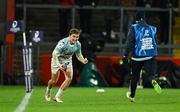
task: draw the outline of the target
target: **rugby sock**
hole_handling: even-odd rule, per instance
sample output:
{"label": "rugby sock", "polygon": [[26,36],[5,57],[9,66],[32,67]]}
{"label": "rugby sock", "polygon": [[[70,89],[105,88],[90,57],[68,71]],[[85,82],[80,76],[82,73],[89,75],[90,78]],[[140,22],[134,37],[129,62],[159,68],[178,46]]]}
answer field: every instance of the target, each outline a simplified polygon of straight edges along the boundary
{"label": "rugby sock", "polygon": [[62,95],[63,91],[60,87],[58,91],[55,96],[56,97],[60,97]]}
{"label": "rugby sock", "polygon": [[48,92],[46,93],[50,93],[51,91],[52,90],[47,87],[46,91]]}

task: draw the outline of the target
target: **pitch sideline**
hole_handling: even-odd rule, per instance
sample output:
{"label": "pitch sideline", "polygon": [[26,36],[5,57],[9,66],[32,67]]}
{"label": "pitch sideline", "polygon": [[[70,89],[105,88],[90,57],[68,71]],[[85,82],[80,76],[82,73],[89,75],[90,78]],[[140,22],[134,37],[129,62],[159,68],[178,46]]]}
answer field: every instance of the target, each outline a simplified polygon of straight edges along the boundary
{"label": "pitch sideline", "polygon": [[32,89],[32,92],[28,93],[26,93],[23,99],[19,105],[14,112],[23,112],[28,104],[29,102],[29,100],[31,96],[33,91]]}

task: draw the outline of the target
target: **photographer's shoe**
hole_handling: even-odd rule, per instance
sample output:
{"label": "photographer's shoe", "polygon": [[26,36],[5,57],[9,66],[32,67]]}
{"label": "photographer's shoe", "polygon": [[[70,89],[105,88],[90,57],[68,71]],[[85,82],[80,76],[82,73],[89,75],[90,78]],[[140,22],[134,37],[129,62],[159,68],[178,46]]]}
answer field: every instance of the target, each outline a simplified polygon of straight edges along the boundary
{"label": "photographer's shoe", "polygon": [[156,80],[152,80],[152,84],[154,88],[155,91],[159,94],[163,93],[162,92],[162,89],[161,88],[157,82]]}
{"label": "photographer's shoe", "polygon": [[133,98],[130,96],[131,92],[127,92],[126,95],[126,96],[131,102],[135,102],[135,98]]}

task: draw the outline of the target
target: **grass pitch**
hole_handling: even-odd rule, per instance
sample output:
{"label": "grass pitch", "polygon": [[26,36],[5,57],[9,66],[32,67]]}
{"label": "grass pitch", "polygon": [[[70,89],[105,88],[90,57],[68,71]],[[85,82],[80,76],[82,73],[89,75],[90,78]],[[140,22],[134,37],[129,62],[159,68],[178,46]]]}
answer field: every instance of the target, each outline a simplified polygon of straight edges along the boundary
{"label": "grass pitch", "polygon": [[[98,88],[75,88],[77,87],[68,88],[64,93],[62,97],[63,103],[58,103],[54,101],[53,100],[49,102],[45,101],[44,97],[45,89],[47,87],[34,87],[34,89],[28,104],[25,110],[25,112],[180,112],[180,89],[163,89],[163,91],[161,95],[156,94],[153,89],[137,89],[136,99],[135,103],[130,102],[126,97],[125,95],[128,89],[129,88],[104,88],[106,92],[102,93],[97,93],[96,90]],[[13,112],[21,102],[25,94],[25,90],[24,86],[0,86],[0,112]],[[52,96],[54,96],[58,89],[57,87],[54,87],[52,91]]]}

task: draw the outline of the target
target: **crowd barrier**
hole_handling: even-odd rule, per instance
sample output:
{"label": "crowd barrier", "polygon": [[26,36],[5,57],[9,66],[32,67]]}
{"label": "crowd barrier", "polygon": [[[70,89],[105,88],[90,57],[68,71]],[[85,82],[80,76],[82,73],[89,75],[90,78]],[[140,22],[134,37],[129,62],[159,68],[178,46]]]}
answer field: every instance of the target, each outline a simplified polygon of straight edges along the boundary
{"label": "crowd barrier", "polygon": [[[109,84],[109,86],[124,86],[123,81],[126,74],[123,74],[123,69],[124,69],[119,63],[121,56],[97,56],[95,62],[95,64],[99,71],[103,78],[104,77],[106,79]],[[40,78],[41,84],[46,85],[47,85],[49,78],[50,80],[51,74],[50,66],[51,62],[51,55],[42,55],[40,58]],[[175,65],[180,66],[180,58],[173,58],[161,57],[157,57],[157,60],[163,62],[161,61],[168,62],[173,62]],[[59,79],[56,85],[57,86],[58,86],[63,82],[64,78],[64,76],[62,72],[61,73]],[[122,73],[122,74],[118,74],[121,73]],[[81,75],[76,75],[79,76]],[[78,78],[79,80],[79,77]]]}

